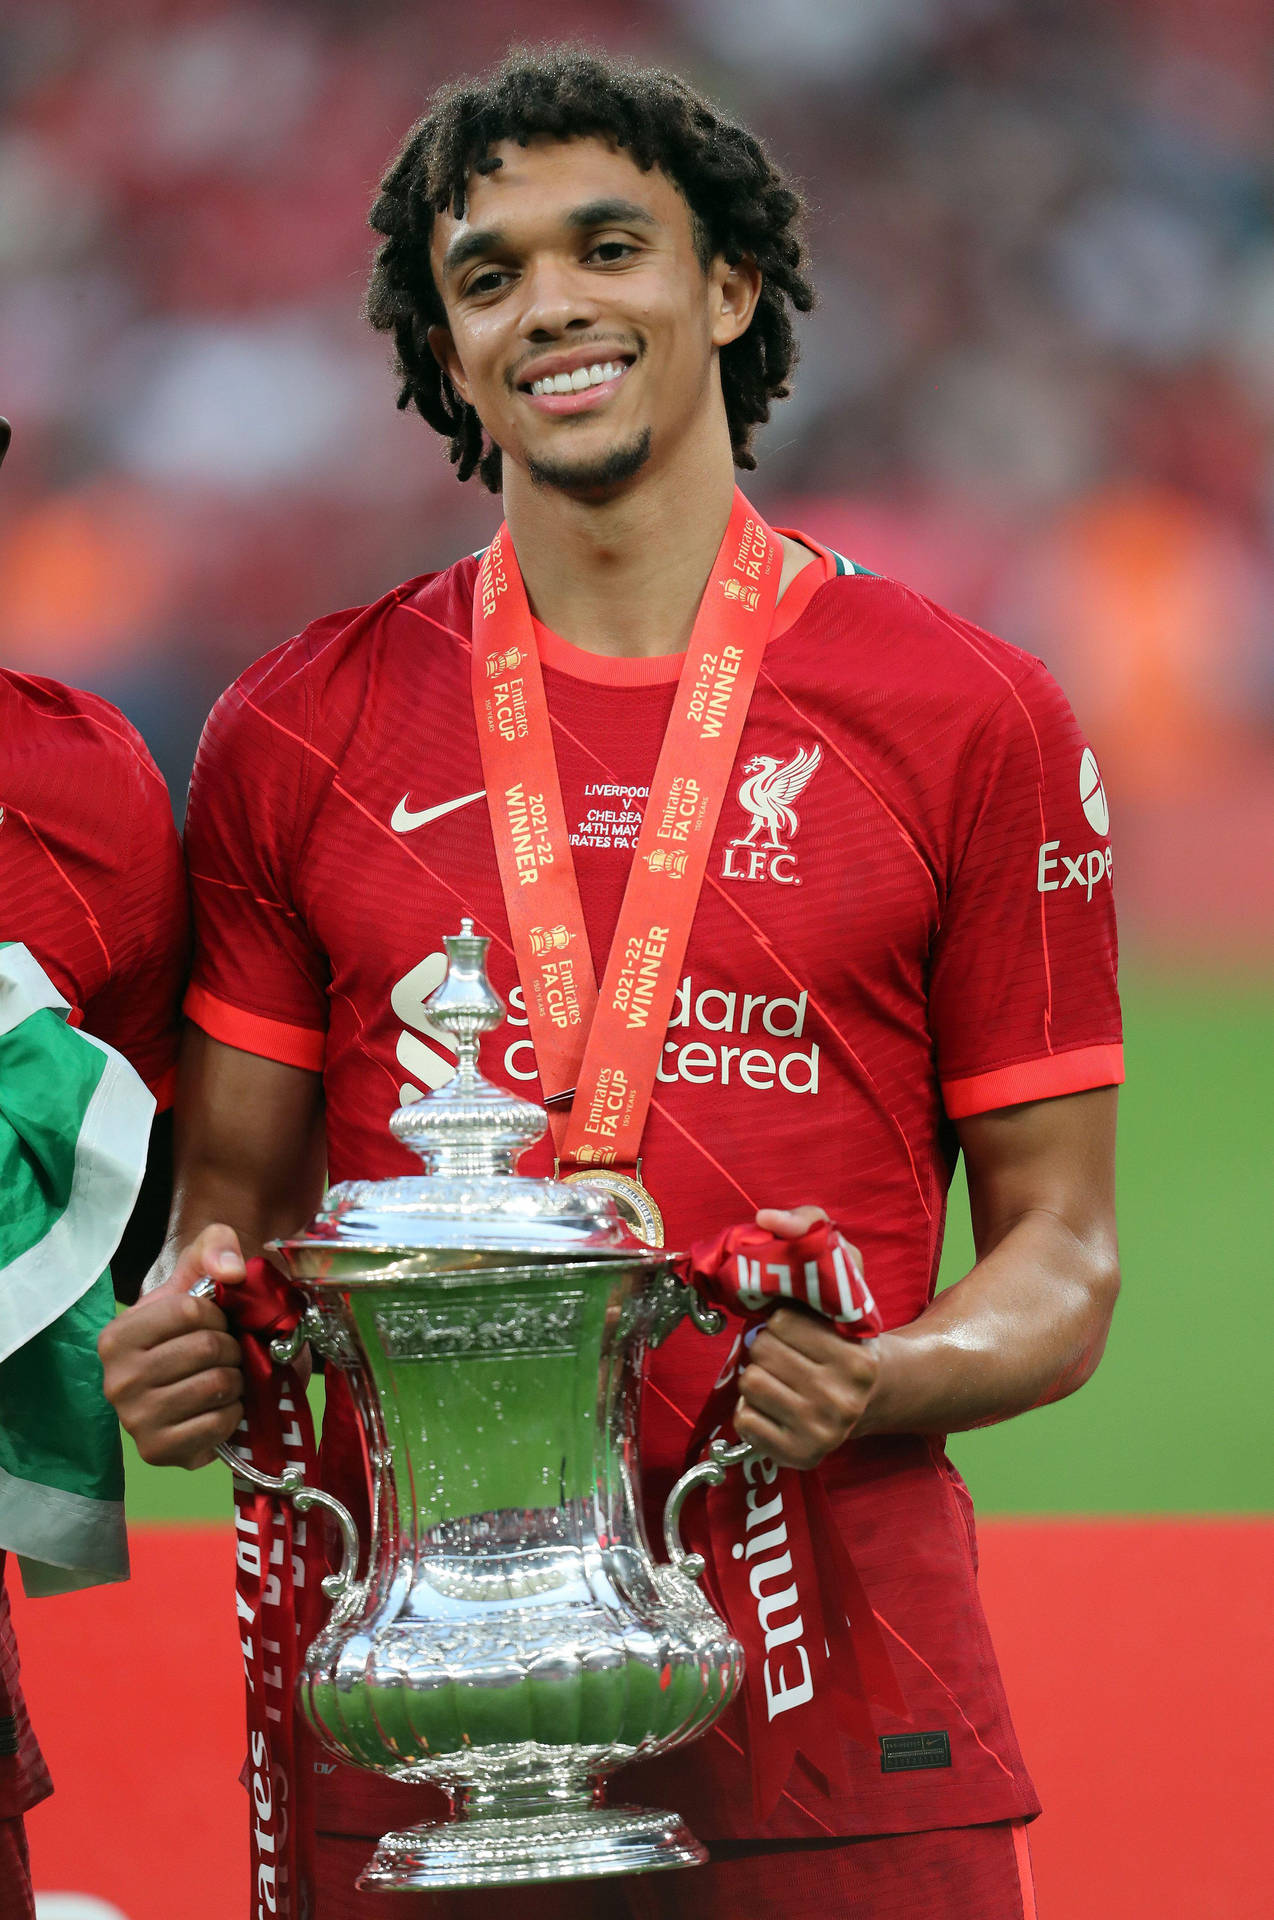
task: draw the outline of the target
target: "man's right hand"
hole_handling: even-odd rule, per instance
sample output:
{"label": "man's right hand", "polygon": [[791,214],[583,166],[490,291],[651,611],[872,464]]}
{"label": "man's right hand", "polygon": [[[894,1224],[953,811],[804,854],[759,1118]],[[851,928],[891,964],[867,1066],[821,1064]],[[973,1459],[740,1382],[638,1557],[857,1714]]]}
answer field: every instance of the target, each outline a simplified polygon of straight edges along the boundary
{"label": "man's right hand", "polygon": [[105,1393],[144,1460],[153,1465],[205,1466],[214,1458],[217,1445],[229,1440],[243,1417],[240,1347],[228,1330],[225,1317],[210,1298],[191,1298],[190,1289],[204,1275],[232,1284],[243,1281],[245,1265],[238,1237],[227,1225],[210,1225],[183,1249],[168,1279],[107,1325],[99,1337],[98,1350],[103,1364]]}

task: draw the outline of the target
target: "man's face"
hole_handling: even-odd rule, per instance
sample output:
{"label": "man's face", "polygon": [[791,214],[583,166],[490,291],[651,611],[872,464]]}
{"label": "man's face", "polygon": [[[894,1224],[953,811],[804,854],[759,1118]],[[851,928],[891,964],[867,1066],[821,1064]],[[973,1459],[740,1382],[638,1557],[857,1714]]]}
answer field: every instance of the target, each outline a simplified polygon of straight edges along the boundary
{"label": "man's face", "polygon": [[494,173],[472,176],[462,219],[443,212],[435,220],[431,260],[449,324],[431,331],[431,344],[460,394],[475,407],[489,435],[534,481],[586,498],[607,498],[722,405],[713,351],[744,331],[755,303],[756,273],[715,261],[705,270],[696,253],[689,207],[669,179],[657,169],[644,173],[623,150],[589,139],[500,144],[493,152],[503,163]]}

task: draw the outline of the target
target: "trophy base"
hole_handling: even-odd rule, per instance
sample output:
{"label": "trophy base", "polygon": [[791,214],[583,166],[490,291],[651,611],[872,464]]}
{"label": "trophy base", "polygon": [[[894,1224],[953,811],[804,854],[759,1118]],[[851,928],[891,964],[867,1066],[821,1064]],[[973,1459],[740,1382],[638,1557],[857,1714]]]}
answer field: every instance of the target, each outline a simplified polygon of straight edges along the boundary
{"label": "trophy base", "polygon": [[442,1890],[572,1880],[634,1874],[703,1864],[708,1856],[677,1814],[653,1809],[620,1806],[572,1808],[537,1815],[505,1817],[490,1814],[427,1825],[386,1835],[356,1883],[359,1890]]}

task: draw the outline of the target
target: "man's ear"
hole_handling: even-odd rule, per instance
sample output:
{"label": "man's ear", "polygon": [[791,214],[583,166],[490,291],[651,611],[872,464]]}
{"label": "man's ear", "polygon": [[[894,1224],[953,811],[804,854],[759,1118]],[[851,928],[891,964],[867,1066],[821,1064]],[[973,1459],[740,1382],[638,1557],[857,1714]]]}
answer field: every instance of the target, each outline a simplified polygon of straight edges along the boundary
{"label": "man's ear", "polygon": [[466,404],[472,404],[471,396],[461,366],[451,331],[443,325],[434,325],[429,329],[427,337],[431,351],[454,388]]}
{"label": "man's ear", "polygon": [[712,345],[721,349],[741,337],[750,325],[763,285],[762,273],[750,254],[731,266],[721,255],[715,258],[708,269]]}

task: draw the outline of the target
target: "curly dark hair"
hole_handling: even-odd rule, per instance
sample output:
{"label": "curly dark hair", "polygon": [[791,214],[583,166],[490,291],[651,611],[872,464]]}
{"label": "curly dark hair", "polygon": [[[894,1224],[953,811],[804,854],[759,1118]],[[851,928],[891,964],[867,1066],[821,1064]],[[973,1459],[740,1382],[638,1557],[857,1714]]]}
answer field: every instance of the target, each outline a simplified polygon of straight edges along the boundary
{"label": "curly dark hair", "polygon": [[501,141],[601,137],[626,150],[644,171],[657,167],[676,185],[690,208],[696,249],[704,267],[719,255],[732,265],[749,256],[761,271],[763,286],[750,327],[720,354],[721,379],[735,463],[750,470],[756,463],[749,446],[755,426],[768,420],[772,401],[785,397],[797,353],[791,310],[808,313],[813,304],[799,228],[804,209],[800,194],[782,178],[759,141],[678,77],[575,46],[514,49],[487,77],[441,88],[411,130],[380,185],[368,222],[384,238],[377,250],[365,307],[372,326],[394,336],[399,409],[412,405],[444,437],[461,481],[476,473],[493,493],[501,487],[501,454],[432,354],[427,333],[447,320],[429,263],[434,216],[448,207],[461,218],[469,177],[497,169],[491,150]]}

